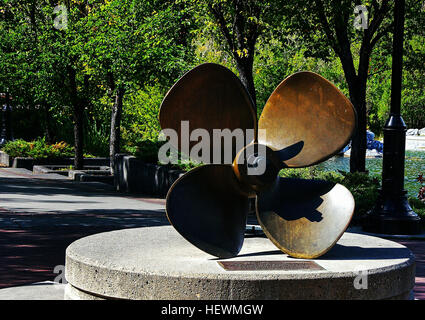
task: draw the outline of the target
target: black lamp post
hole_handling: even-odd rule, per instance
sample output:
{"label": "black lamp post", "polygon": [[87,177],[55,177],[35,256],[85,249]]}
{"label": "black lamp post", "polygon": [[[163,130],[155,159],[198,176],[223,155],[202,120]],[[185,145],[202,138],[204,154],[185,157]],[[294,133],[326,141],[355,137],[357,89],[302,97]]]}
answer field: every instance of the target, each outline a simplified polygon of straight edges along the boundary
{"label": "black lamp post", "polygon": [[405,150],[406,126],[400,114],[402,75],[403,49],[404,17],[405,0],[396,0],[394,10],[394,29],[393,46],[392,69],[391,104],[390,116],[384,127],[384,144],[383,157],[382,186],[379,197],[374,209],[365,217],[363,228],[366,231],[387,234],[416,234],[420,232],[419,216],[413,211],[408,202],[404,188]]}

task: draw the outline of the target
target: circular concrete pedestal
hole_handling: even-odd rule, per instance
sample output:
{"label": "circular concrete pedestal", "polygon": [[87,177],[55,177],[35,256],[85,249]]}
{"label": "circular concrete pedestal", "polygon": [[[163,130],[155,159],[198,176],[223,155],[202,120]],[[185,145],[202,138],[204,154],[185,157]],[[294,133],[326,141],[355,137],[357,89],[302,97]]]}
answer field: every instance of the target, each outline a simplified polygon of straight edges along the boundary
{"label": "circular concrete pedestal", "polygon": [[[338,243],[324,256],[313,260],[294,259],[279,251],[267,238],[257,237],[246,238],[240,254],[235,258],[220,260],[201,251],[186,241],[170,226],[128,229],[97,234],[77,240],[66,249],[66,269],[65,273],[68,284],[65,290],[65,299],[247,299],[405,299],[412,298],[411,293],[414,284],[415,267],[414,258],[409,249],[392,241],[370,236],[352,233],[345,233]],[[223,261],[229,262],[227,271],[223,266]],[[247,266],[249,270],[232,270],[242,268]]]}

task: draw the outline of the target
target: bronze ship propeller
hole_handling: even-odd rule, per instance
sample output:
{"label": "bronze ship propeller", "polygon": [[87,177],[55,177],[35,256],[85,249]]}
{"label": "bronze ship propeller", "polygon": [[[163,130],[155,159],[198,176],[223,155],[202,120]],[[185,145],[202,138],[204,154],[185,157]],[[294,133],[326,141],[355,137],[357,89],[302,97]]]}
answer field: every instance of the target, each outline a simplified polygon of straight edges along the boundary
{"label": "bronze ship propeller", "polygon": [[[352,103],[331,83],[313,72],[298,72],[284,79],[269,97],[258,122],[253,102],[240,80],[233,72],[218,64],[208,63],[197,66],[188,72],[172,87],[163,100],[159,115],[161,127],[174,129],[181,138],[181,121],[188,121],[192,131],[198,128],[205,129],[212,137],[214,129],[240,129],[244,132],[251,128],[254,132],[253,140],[242,147],[232,143],[232,164],[216,164],[211,156],[209,163],[191,170],[175,181],[167,194],[166,209],[168,220],[183,237],[198,248],[216,257],[225,258],[236,256],[242,248],[246,226],[249,198],[255,197],[257,218],[266,236],[281,250],[291,256],[301,258],[315,258],[327,252],[340,238],[349,224],[354,211],[354,200],[350,192],[343,186],[325,181],[281,178],[278,174],[281,169],[307,167],[320,163],[335,155],[348,143],[355,128],[356,116]],[[249,174],[248,169],[262,162],[266,170],[260,175]],[[197,141],[189,141],[189,149],[196,145]],[[173,147],[182,151],[181,143]]]}

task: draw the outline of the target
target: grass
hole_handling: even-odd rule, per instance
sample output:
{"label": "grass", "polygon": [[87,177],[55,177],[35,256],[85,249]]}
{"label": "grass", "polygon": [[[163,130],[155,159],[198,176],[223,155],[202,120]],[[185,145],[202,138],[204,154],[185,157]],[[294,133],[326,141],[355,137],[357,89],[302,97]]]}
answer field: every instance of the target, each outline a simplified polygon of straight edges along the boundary
{"label": "grass", "polygon": [[[316,179],[329,181],[342,184],[351,192],[355,200],[356,206],[354,217],[359,218],[365,214],[374,207],[376,201],[379,194],[380,180],[375,176],[369,175],[365,173],[352,173],[341,171],[330,171],[322,170],[317,166],[312,167],[295,169],[284,169],[280,171],[279,176],[286,178]],[[413,210],[422,218],[422,222],[425,222],[425,203],[418,199],[412,196],[409,196],[409,202]],[[417,189],[418,191],[421,185],[417,182]]]}
{"label": "grass", "polygon": [[[408,192],[409,197],[413,198],[417,197],[418,191],[420,187],[416,179],[420,173],[425,173],[425,151],[406,151],[405,166],[405,187]],[[334,157],[316,166],[318,169],[324,171],[349,171],[350,168],[349,163],[349,158],[345,157]],[[369,172],[369,175],[380,180],[382,172],[382,158],[375,159],[366,159],[366,168]]]}
{"label": "grass", "polygon": [[71,164],[70,166],[57,169],[57,171],[66,171],[73,170],[74,168],[73,164],[72,166]]}
{"label": "grass", "polygon": [[292,169],[284,169],[280,171],[279,176],[286,178],[297,178],[304,179],[323,180],[344,185],[352,194],[356,203],[355,216],[359,218],[370,210],[374,205],[379,193],[379,180],[364,173],[352,173],[320,170],[316,165],[315,167]]}

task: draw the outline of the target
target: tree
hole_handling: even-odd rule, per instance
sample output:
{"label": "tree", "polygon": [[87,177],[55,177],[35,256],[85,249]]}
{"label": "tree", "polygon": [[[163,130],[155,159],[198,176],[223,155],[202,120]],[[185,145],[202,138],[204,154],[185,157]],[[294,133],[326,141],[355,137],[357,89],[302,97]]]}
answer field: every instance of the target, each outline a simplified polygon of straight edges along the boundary
{"label": "tree", "polygon": [[[50,109],[64,102],[64,96],[61,92],[63,87],[60,83],[63,65],[58,64],[57,55],[47,49],[44,41],[48,38],[46,31],[53,32],[53,22],[51,18],[53,8],[47,2],[26,0],[22,1],[2,1],[0,11],[4,14],[0,15],[0,41],[2,45],[0,49],[0,83],[9,89],[13,96],[15,106],[20,106],[20,109],[34,110],[34,118],[44,122],[47,137],[53,138],[53,129],[51,125]],[[33,134],[37,134],[39,128],[33,128]]]}
{"label": "tree", "polygon": [[[239,74],[240,79],[249,93],[255,105],[257,101],[253,73],[253,68],[254,58],[257,51],[256,45],[259,38],[268,34],[265,31],[272,28],[280,21],[281,13],[281,1],[232,0],[211,0],[205,1],[191,0],[187,0],[186,3],[191,3],[195,8],[196,13],[201,20],[208,20],[213,23],[212,33],[218,40],[233,59]],[[203,23],[201,28],[205,28],[205,23]]]}
{"label": "tree", "polygon": [[139,86],[173,80],[180,71],[181,66],[188,48],[188,32],[184,30],[188,17],[172,1],[156,0],[136,2],[132,0],[114,0],[103,2],[91,7],[85,27],[85,34],[89,35],[84,47],[84,63],[88,75],[97,79],[100,84],[107,89],[107,93],[112,102],[110,141],[109,153],[111,170],[113,171],[115,154],[120,151],[120,129],[124,96],[127,91],[134,90]]}
{"label": "tree", "polygon": [[[329,47],[333,50],[340,60],[349,90],[350,99],[357,112],[357,128],[352,138],[352,145],[350,161],[350,172],[363,172],[367,170],[365,164],[367,119],[366,112],[366,93],[371,57],[374,49],[378,42],[389,35],[392,30],[391,2],[387,0],[377,1],[371,1],[366,7],[368,14],[368,24],[366,29],[356,30],[353,21],[360,12],[356,13],[355,7],[362,4],[361,1],[344,0],[340,1],[328,0],[321,0],[313,2],[305,1],[297,1],[287,5],[286,8],[290,18],[289,25],[299,36],[303,38],[312,55],[317,57],[326,58],[329,54]],[[358,62],[353,52],[353,50],[358,50]]]}
{"label": "tree", "polygon": [[234,59],[238,70],[240,79],[247,89],[251,96],[252,100],[256,103],[256,96],[253,75],[253,65],[255,50],[255,45],[261,31],[261,28],[258,23],[262,10],[259,2],[255,1],[249,1],[236,0],[232,1],[209,1],[207,4],[209,11],[215,19],[226,42],[227,47]]}
{"label": "tree", "polygon": [[5,69],[11,78],[7,80],[13,90],[13,95],[17,97],[20,103],[36,107],[42,107],[47,111],[52,108],[63,108],[68,105],[72,106],[72,114],[74,126],[74,143],[75,155],[74,166],[78,169],[83,168],[84,136],[84,110],[90,102],[89,96],[90,86],[89,78],[81,70],[81,49],[86,37],[79,29],[87,14],[86,7],[80,1],[68,1],[68,8],[60,14],[66,14],[68,23],[59,29],[55,22],[57,15],[55,8],[49,1],[35,1],[31,0],[19,1],[4,1],[12,23],[8,24],[9,29],[8,36],[10,50],[1,50],[7,56]]}
{"label": "tree", "polygon": [[404,46],[405,51],[403,65],[404,69],[403,74],[403,81],[402,104],[401,112],[406,123],[411,128],[421,128],[425,127],[425,93],[424,89],[425,85],[425,30],[423,26],[425,25],[425,3],[422,1],[407,1],[406,6],[405,41]]}

